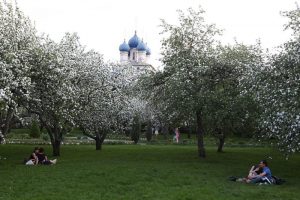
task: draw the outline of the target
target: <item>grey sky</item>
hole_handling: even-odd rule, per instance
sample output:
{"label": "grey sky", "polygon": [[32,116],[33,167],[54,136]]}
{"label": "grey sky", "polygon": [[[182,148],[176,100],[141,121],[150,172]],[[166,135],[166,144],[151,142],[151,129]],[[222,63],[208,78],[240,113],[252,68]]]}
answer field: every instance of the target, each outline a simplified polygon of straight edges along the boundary
{"label": "grey sky", "polygon": [[18,4],[25,14],[34,21],[39,32],[43,32],[50,35],[54,40],[58,40],[63,36],[65,32],[77,32],[81,39],[81,43],[87,46],[87,48],[92,48],[103,54],[106,60],[119,60],[119,54],[118,47],[123,42],[124,38],[128,41],[133,35],[136,29],[139,37],[144,39],[152,51],[152,62],[157,68],[160,51],[160,41],[161,37],[158,33],[162,30],[158,27],[161,17],[171,23],[176,23],[177,16],[176,9],[182,9],[184,10],[190,7],[196,8],[200,4],[206,12],[206,21],[216,23],[219,28],[224,29],[222,40],[225,43],[232,43],[235,37],[239,41],[248,44],[254,43],[260,37],[263,47],[268,48],[272,48],[284,42],[289,37],[288,33],[283,32],[283,25],[287,20],[280,16],[280,11],[289,10],[296,8],[295,2],[299,2],[300,0],[164,0],[127,0],[125,1],[117,0],[18,0]]}

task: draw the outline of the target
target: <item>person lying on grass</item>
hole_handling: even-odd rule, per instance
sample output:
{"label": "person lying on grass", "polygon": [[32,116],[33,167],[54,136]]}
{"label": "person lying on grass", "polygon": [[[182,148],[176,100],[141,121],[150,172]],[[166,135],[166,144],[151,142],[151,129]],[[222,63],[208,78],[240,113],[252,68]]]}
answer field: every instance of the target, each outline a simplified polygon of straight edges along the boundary
{"label": "person lying on grass", "polygon": [[48,165],[55,164],[56,164],[57,160],[56,159],[52,160],[48,160],[48,159],[44,152],[44,150],[41,146],[41,148],[39,148],[37,155],[38,160],[38,164]]}
{"label": "person lying on grass", "polygon": [[270,184],[273,183],[272,173],[271,172],[270,168],[269,168],[266,160],[262,160],[261,162],[260,160],[259,166],[262,170],[262,172],[257,175],[256,175],[252,173],[248,178],[246,181],[248,183],[253,183],[253,184],[257,183],[266,182]]}

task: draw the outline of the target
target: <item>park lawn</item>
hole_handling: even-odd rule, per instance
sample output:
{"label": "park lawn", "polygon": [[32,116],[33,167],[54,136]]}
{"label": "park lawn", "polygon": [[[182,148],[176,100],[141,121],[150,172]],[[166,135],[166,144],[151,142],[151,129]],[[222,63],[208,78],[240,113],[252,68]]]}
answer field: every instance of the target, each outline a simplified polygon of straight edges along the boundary
{"label": "park lawn", "polygon": [[[201,159],[197,157],[195,146],[185,145],[104,145],[102,151],[95,151],[93,145],[62,146],[62,151],[57,164],[53,166],[25,166],[21,164],[23,158],[28,156],[33,148],[33,145],[0,145],[0,200],[8,200],[12,199],[21,200],[54,200],[76,199],[80,200],[105,199],[176,199],[227,200],[236,199],[249,200],[258,199],[271,200],[282,199],[287,200],[300,199],[300,185],[299,181],[300,173],[300,155],[294,155],[287,161],[277,152],[268,148],[226,148],[224,153],[216,153],[214,148],[207,148],[207,159]],[[229,181],[228,177],[233,175],[242,176],[246,174],[251,164],[257,163],[261,159],[269,155],[273,157],[269,164],[273,174],[288,180],[284,185],[251,185]],[[48,145],[45,150],[50,154],[51,149]]]}

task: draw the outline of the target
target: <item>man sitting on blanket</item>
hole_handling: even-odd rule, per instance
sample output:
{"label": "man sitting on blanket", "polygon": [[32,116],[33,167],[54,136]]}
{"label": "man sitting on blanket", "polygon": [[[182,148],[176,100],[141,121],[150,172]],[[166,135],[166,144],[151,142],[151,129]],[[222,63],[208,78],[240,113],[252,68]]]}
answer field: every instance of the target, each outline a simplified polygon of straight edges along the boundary
{"label": "man sitting on blanket", "polygon": [[260,160],[259,167],[262,168],[262,173],[258,174],[258,175],[246,180],[247,183],[253,183],[266,182],[270,184],[273,182],[271,171],[268,166],[267,162],[264,160],[262,160],[261,162]]}

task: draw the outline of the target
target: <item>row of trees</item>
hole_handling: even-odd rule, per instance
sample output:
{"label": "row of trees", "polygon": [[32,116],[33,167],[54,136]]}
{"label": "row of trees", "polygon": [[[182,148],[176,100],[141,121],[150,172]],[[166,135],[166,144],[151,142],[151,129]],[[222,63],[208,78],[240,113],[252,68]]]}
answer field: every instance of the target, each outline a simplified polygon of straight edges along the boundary
{"label": "row of trees", "polygon": [[147,128],[146,139],[151,140],[151,128],[153,124],[158,124],[166,135],[170,127],[186,126],[191,128],[195,127],[198,141],[198,155],[205,158],[204,134],[212,134],[219,139],[218,151],[222,151],[225,139],[229,134],[250,135],[254,133],[260,137],[276,140],[279,148],[287,155],[293,152],[299,151],[300,116],[299,107],[300,70],[299,60],[300,38],[300,9],[282,13],[290,19],[286,27],[294,32],[291,40],[282,45],[276,55],[263,51],[258,41],[255,45],[246,45],[239,43],[232,45],[223,45],[218,39],[222,31],[213,24],[205,23],[204,12],[200,7],[198,10],[188,9],[187,13],[179,10],[179,25],[172,25],[163,20],[161,26],[164,37],[162,41],[162,55],[163,71],[139,70],[131,66],[104,62],[102,55],[81,45],[77,35],[67,33],[59,42],[55,42],[45,35],[39,35],[30,21],[17,7],[0,0],[0,122],[1,134],[6,136],[12,124],[23,119],[25,115],[38,120],[41,126],[46,129],[51,141],[54,155],[60,155],[60,145],[64,134],[75,126],[80,127],[83,133],[96,140],[96,149],[101,149],[101,145],[107,134],[123,131],[128,125],[132,127],[132,140],[137,143],[142,122]]}
{"label": "row of trees", "polygon": [[107,63],[103,61],[102,55],[92,50],[87,50],[80,44],[78,35],[66,33],[60,42],[55,42],[46,36],[38,34],[28,18],[14,5],[3,1],[0,5],[0,66],[1,70],[0,81],[0,124],[2,136],[7,135],[11,125],[27,116],[38,120],[41,126],[46,129],[53,147],[53,155],[60,156],[60,145],[64,134],[68,132],[74,126],[80,127],[86,135],[96,140],[96,149],[101,149],[101,145],[107,133],[122,131],[123,127],[128,126],[131,122],[136,113],[142,113],[141,106],[137,98],[133,97],[132,88],[139,76],[147,71],[138,71],[128,65],[121,65],[113,63]]}
{"label": "row of trees", "polygon": [[219,138],[218,152],[222,150],[226,135],[232,133],[257,135],[262,138],[275,139],[280,149],[287,155],[293,152],[299,151],[300,145],[299,141],[300,137],[300,92],[300,67],[299,63],[300,37],[300,9],[282,13],[290,19],[286,28],[294,31],[292,39],[281,46],[276,54],[265,52],[261,47],[259,41],[253,45],[245,45],[237,42],[233,45],[223,45],[217,39],[222,32],[213,24],[206,23],[203,16],[204,12],[200,7],[198,10],[188,9],[187,13],[179,11],[178,25],[172,25],[163,20],[161,25],[164,38],[162,42],[162,61],[164,65],[164,70],[144,78],[141,83],[148,93],[144,96],[151,101],[153,106],[160,110],[164,124],[194,124],[197,130],[198,146],[198,153],[201,158],[206,156],[203,138],[205,133],[214,135]]}

